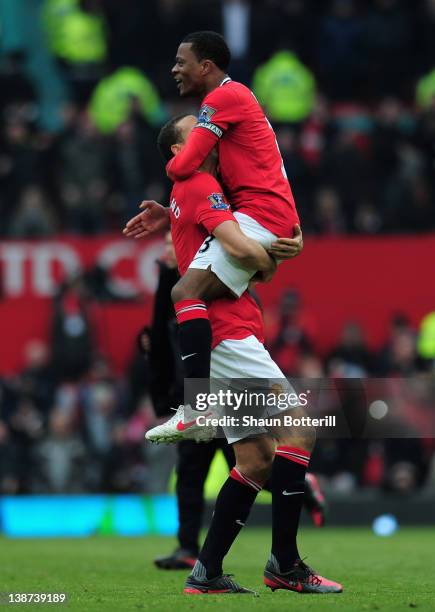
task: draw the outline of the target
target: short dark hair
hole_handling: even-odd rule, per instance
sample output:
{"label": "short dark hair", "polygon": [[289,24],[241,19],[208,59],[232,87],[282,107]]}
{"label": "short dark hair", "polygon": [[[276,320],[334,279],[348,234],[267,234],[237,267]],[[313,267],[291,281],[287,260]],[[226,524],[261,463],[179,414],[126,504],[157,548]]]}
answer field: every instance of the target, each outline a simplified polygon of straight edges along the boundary
{"label": "short dark hair", "polygon": [[207,59],[212,61],[219,68],[224,71],[226,71],[231,60],[231,52],[223,36],[213,31],[199,31],[187,35],[182,42],[185,43],[190,43],[192,46],[192,50],[198,61],[201,61]]}
{"label": "short dark hair", "polygon": [[186,113],[175,117],[168,121],[160,130],[157,140],[157,146],[161,155],[165,161],[169,161],[173,156],[171,149],[172,145],[180,143],[181,136],[178,124],[182,119],[189,115]]}

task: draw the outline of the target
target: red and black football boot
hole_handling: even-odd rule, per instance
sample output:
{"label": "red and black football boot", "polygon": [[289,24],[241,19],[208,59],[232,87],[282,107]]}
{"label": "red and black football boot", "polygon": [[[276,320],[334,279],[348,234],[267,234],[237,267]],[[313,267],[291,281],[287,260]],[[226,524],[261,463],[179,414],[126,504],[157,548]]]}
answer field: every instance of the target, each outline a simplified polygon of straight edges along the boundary
{"label": "red and black football boot", "polygon": [[196,562],[196,554],[186,549],[178,548],[171,555],[154,559],[154,564],[160,569],[170,570],[191,569],[193,568]]}
{"label": "red and black football boot", "polygon": [[192,575],[187,578],[184,589],[184,593],[188,594],[201,595],[230,594],[250,594],[255,596],[259,596],[256,592],[242,587],[233,580],[232,580],[230,575],[224,574],[212,579],[199,579]]}
{"label": "red and black football boot", "polygon": [[305,491],[304,504],[311,517],[313,522],[316,527],[323,527],[325,524],[325,518],[327,506],[323,492],[321,490],[317,477],[311,473],[307,473],[305,479]]}
{"label": "red and black football boot", "polygon": [[264,574],[264,583],[273,591],[279,589],[283,589],[303,593],[319,594],[340,593],[343,591],[342,585],[333,581],[327,579],[319,575],[301,560],[296,561],[293,567],[289,572],[280,573],[278,564],[269,559]]}

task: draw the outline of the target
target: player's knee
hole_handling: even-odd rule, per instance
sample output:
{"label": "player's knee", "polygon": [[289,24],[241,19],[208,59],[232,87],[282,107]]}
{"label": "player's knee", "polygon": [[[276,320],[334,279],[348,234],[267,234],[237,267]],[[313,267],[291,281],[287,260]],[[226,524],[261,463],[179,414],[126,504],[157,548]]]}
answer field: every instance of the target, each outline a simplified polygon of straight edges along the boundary
{"label": "player's knee", "polygon": [[316,440],[316,429],[311,426],[303,426],[305,427],[286,428],[278,438],[277,441],[279,446],[290,446],[295,448],[299,448],[307,452],[311,453],[314,448]]}
{"label": "player's knee", "polygon": [[299,444],[299,448],[301,448],[306,451],[311,453],[314,448],[316,440],[316,430],[313,426],[309,426],[304,428],[300,435],[301,435],[301,440]]}
{"label": "player's knee", "polygon": [[259,446],[254,452],[250,453],[250,456],[237,461],[237,468],[245,475],[261,485],[263,485],[268,479],[270,477],[274,456],[273,448],[269,446]]}
{"label": "player's knee", "polygon": [[171,298],[173,303],[175,304],[180,301],[185,300],[200,299],[198,300],[208,299],[208,291],[211,280],[214,276],[207,271],[201,270],[188,270],[185,274],[174,286],[171,291]]}
{"label": "player's knee", "polygon": [[[316,428],[310,425],[299,425],[301,426],[287,427],[282,427],[277,432],[276,438],[278,445],[287,446],[298,448],[311,453],[314,448],[316,440]],[[307,415],[304,409],[299,407],[292,410],[291,413],[294,419],[297,419],[303,422],[303,417]]]}
{"label": "player's knee", "polygon": [[180,279],[174,286],[171,291],[171,297],[173,304],[175,304],[183,300],[191,299],[195,299],[196,296],[192,293],[192,288],[190,287]]}

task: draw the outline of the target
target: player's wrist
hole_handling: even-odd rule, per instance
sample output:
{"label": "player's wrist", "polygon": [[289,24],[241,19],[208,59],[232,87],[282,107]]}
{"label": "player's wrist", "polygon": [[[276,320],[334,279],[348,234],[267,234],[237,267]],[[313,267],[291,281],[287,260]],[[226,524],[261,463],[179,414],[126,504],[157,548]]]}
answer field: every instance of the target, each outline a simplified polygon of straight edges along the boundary
{"label": "player's wrist", "polygon": [[268,252],[269,262],[269,266],[268,271],[275,270],[279,262],[278,258],[273,254],[269,253]]}

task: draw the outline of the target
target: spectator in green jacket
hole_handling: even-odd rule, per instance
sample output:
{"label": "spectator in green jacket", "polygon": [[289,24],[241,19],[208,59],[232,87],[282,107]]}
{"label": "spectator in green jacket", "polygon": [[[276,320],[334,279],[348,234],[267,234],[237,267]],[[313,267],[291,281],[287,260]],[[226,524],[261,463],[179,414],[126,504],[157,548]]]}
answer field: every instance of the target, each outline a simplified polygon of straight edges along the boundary
{"label": "spectator in green jacket", "polygon": [[43,11],[44,23],[48,38],[49,47],[54,55],[68,64],[96,64],[103,63],[107,56],[106,26],[103,16],[96,10],[82,10],[79,0],[45,0]]}
{"label": "spectator in green jacket", "polygon": [[106,134],[113,133],[130,116],[132,108],[132,101],[137,100],[140,109],[148,123],[157,126],[164,122],[166,118],[166,114],[162,106],[157,90],[153,84],[140,70],[130,67],[122,67],[100,81],[96,87],[91,98],[89,111],[93,120],[100,131]]}
{"label": "spectator in green jacket", "polygon": [[425,110],[432,108],[435,109],[435,67],[431,72],[425,75],[418,81],[417,85],[416,94],[416,98],[417,104],[420,109]]}
{"label": "spectator in green jacket", "polygon": [[269,118],[275,123],[297,123],[307,118],[313,109],[316,92],[316,85],[313,75],[301,62],[293,52],[285,50],[281,50],[276,53],[264,64],[255,71],[253,79],[253,90],[259,101],[263,106]]}

